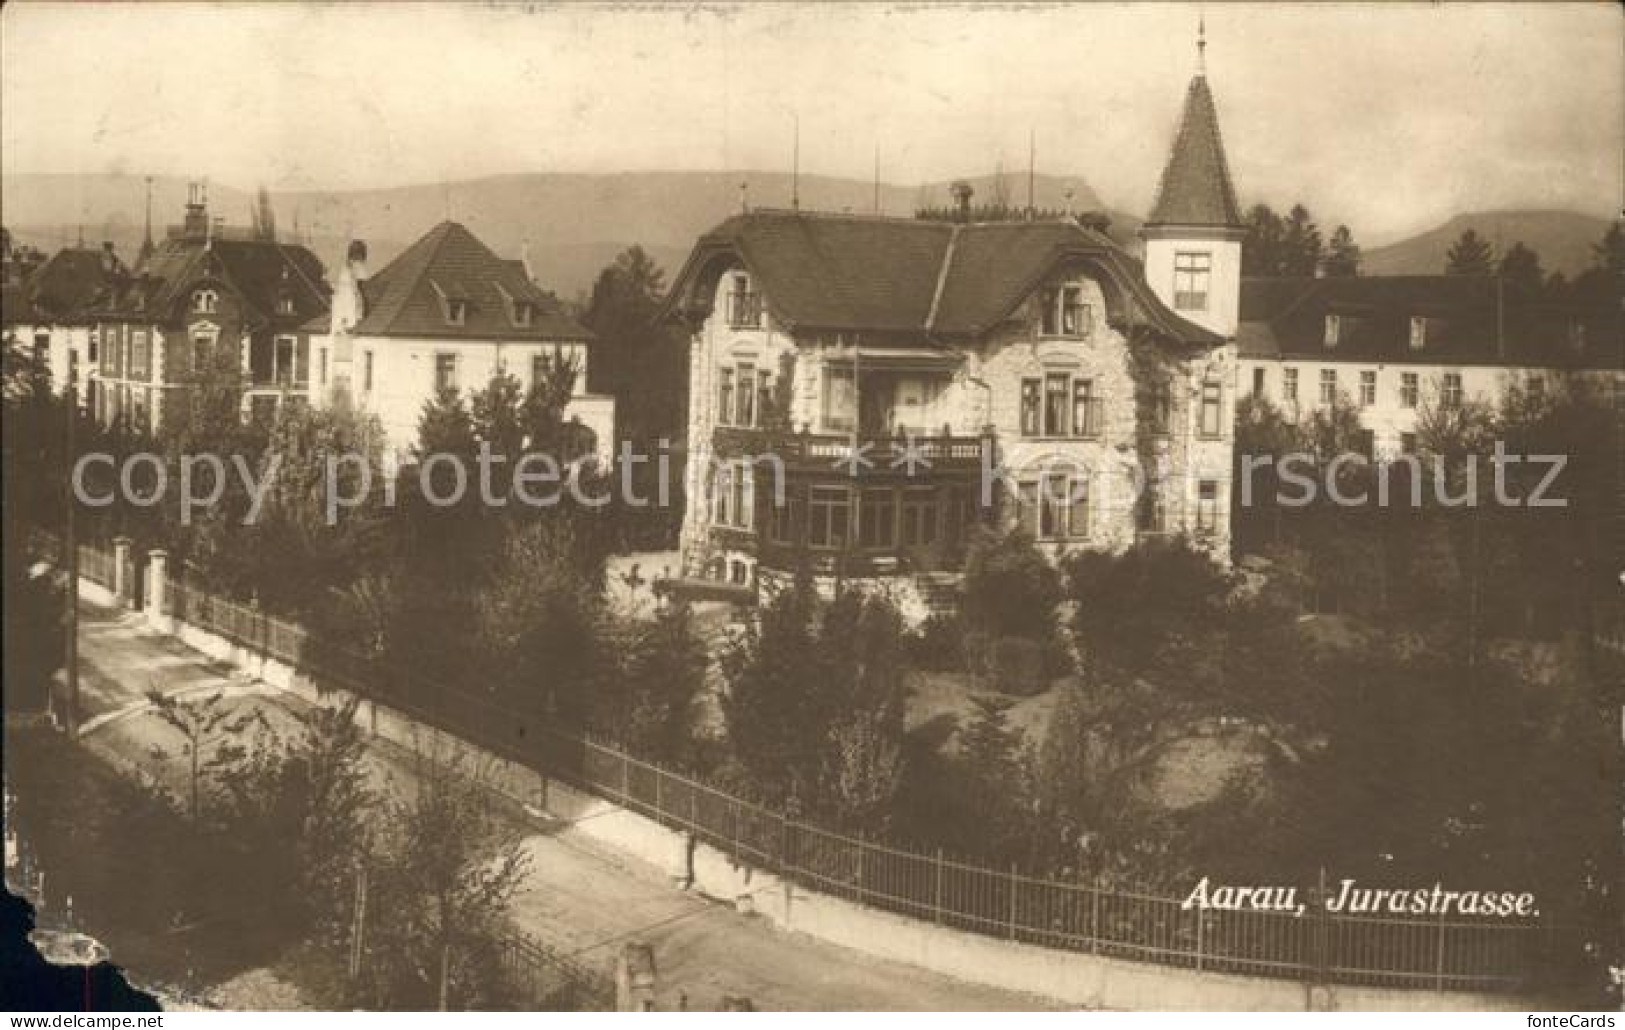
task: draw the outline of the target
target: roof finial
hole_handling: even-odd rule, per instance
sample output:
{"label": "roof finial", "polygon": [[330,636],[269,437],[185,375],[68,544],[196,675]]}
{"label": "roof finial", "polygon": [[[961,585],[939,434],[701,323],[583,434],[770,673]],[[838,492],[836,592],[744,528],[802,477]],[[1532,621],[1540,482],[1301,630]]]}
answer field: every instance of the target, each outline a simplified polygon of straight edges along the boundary
{"label": "roof finial", "polygon": [[1206,42],[1205,37],[1205,13],[1199,13],[1198,39],[1197,43],[1198,55],[1198,67],[1197,72],[1198,76],[1205,77],[1206,70],[1205,55]]}
{"label": "roof finial", "polygon": [[749,213],[749,199],[748,197],[749,185],[748,179],[744,179],[739,183],[738,188],[740,196],[740,209],[741,213]]}

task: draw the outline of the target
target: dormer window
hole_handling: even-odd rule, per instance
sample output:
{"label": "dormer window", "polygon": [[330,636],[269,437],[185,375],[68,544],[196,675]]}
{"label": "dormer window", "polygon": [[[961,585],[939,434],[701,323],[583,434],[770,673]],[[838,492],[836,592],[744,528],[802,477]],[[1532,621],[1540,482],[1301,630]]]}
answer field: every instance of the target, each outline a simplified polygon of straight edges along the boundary
{"label": "dormer window", "polygon": [[1325,319],[1323,343],[1326,348],[1335,348],[1340,341],[1341,329],[1341,317],[1335,314],[1328,314]]}
{"label": "dormer window", "polygon": [[759,328],[761,324],[762,306],[760,295],[752,291],[750,275],[744,273],[735,273],[732,277],[728,305],[729,328]]}
{"label": "dormer window", "polygon": [[1427,318],[1420,316],[1412,316],[1410,320],[1409,337],[1409,345],[1411,350],[1421,350],[1426,346],[1427,324]]}
{"label": "dormer window", "polygon": [[1580,318],[1571,318],[1568,325],[1568,337],[1570,346],[1576,354],[1583,353],[1586,346],[1586,325]]}
{"label": "dormer window", "polygon": [[518,300],[514,304],[514,322],[517,327],[524,328],[530,327],[533,323],[534,306],[530,301]]}
{"label": "dormer window", "polygon": [[296,312],[295,300],[291,294],[285,292],[280,294],[277,299],[277,313],[281,315],[294,315]]}
{"label": "dormer window", "polygon": [[216,291],[209,289],[204,289],[194,292],[192,299],[192,312],[203,314],[212,314],[217,312],[219,299]]}
{"label": "dormer window", "polygon": [[446,309],[447,322],[452,325],[460,326],[466,324],[467,302],[459,298],[452,298],[447,300]]}
{"label": "dormer window", "polygon": [[1082,285],[1072,284],[1043,291],[1041,297],[1040,334],[1046,336],[1088,337],[1092,322],[1092,308],[1084,299],[1085,294]]}

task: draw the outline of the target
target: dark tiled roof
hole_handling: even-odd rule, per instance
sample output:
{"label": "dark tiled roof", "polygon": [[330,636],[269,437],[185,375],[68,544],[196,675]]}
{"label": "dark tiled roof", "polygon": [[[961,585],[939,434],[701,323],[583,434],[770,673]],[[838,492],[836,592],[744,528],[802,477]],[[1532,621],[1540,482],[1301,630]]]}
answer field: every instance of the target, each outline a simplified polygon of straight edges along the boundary
{"label": "dark tiled roof", "polygon": [[[353,330],[356,334],[549,340],[591,338],[591,332],[565,313],[528,278],[521,261],[500,258],[463,226],[449,221],[440,223],[361,285],[366,311]],[[527,301],[535,307],[530,326],[517,326],[510,312],[512,301]],[[467,305],[463,325],[451,325],[446,315],[445,300],[462,299]]]}
{"label": "dark tiled roof", "polygon": [[1198,75],[1190,82],[1180,125],[1168,162],[1163,172],[1154,206],[1145,225],[1240,226],[1242,222],[1220,132],[1214,100],[1204,75]]}
{"label": "dark tiled roof", "polygon": [[793,211],[761,210],[731,217],[701,238],[676,279],[666,307],[700,310],[711,302],[717,258],[741,261],[756,279],[775,318],[792,328],[881,333],[924,338],[981,335],[1005,319],[1060,262],[1086,262],[1106,284],[1109,315],[1124,324],[1149,328],[1167,339],[1206,346],[1216,345],[1220,338],[1170,312],[1151,292],[1137,263],[1105,235],[1070,220],[958,224],[940,221]]}
{"label": "dark tiled roof", "polygon": [[[1481,276],[1395,276],[1311,279],[1299,278],[1246,278],[1242,283],[1238,345],[1243,356],[1393,363],[1448,364],[1452,363],[1550,367],[1625,367],[1621,344],[1625,330],[1618,305],[1560,306],[1527,296],[1512,283]],[[1427,318],[1425,344],[1420,350],[1410,347],[1411,318]],[[1339,317],[1339,337],[1335,348],[1324,344],[1328,315]],[[1576,345],[1575,327],[1582,329],[1583,345]]]}
{"label": "dark tiled roof", "polygon": [[37,313],[30,300],[26,283],[6,283],[0,286],[0,325],[30,325],[39,323]]}
{"label": "dark tiled roof", "polygon": [[[330,293],[319,258],[303,246],[246,238],[171,237],[158,244],[154,252],[133,274],[120,278],[87,306],[90,313],[117,318],[135,318],[166,322],[182,317],[189,297],[198,286],[219,282],[243,298],[251,324],[289,331],[298,330],[305,322],[328,311]],[[284,294],[293,301],[292,313],[281,312],[279,303]]]}
{"label": "dark tiled roof", "polygon": [[128,270],[111,250],[77,247],[61,249],[33,271],[20,288],[26,299],[30,318],[59,322],[73,319],[93,299],[121,277],[127,276]]}

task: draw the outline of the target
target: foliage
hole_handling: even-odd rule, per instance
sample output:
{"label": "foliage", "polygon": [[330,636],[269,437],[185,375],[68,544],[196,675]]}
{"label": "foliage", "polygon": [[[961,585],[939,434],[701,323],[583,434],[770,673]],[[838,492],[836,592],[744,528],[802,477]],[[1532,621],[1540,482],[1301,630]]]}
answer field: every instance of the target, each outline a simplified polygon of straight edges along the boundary
{"label": "foliage", "polygon": [[691,608],[683,601],[673,601],[662,606],[651,620],[633,623],[621,631],[632,638],[624,646],[624,657],[607,693],[613,709],[601,720],[603,725],[614,728],[624,745],[635,755],[676,766],[692,765],[693,724],[700,695],[704,689],[708,660],[705,644],[695,633]]}
{"label": "foliage", "polygon": [[1516,241],[1501,257],[1495,273],[1521,288],[1526,296],[1532,298],[1540,296],[1546,286],[1547,276],[1541,265],[1539,255],[1521,241]]}
{"label": "foliage", "polygon": [[1493,245],[1471,228],[1467,228],[1447,251],[1445,273],[1453,275],[1489,276],[1495,271],[1495,257]]}
{"label": "foliage", "polygon": [[392,802],[382,826],[381,850],[369,867],[366,933],[360,999],[371,1007],[407,1010],[491,1008],[502,1004],[507,994],[498,950],[509,929],[507,911],[528,873],[529,857],[518,838],[502,830],[488,771],[460,754],[418,754],[414,763],[415,791]]}
{"label": "foliage", "polygon": [[[1257,204],[1246,215],[1247,234],[1242,246],[1243,275],[1262,276],[1313,277],[1323,263],[1323,249],[1320,231],[1308,209],[1303,204],[1295,204],[1285,216],[1279,215],[1266,204]],[[1345,247],[1338,258],[1345,266],[1351,256],[1357,264],[1357,249],[1351,253]]]}
{"label": "foliage", "polygon": [[1051,562],[1038,550],[1031,536],[1017,529],[1003,533],[980,530],[969,547],[965,563],[963,613],[968,628],[998,637],[1020,637],[1047,643],[1053,635],[1055,621],[1054,610],[1061,597],[1060,577]]}
{"label": "foliage", "polygon": [[226,700],[222,691],[194,698],[166,694],[156,689],[149,689],[146,698],[154,714],[182,735],[189,768],[189,814],[195,825],[203,816],[204,790],[219,786],[230,773],[231,768],[246,756],[246,747],[243,741],[249,728],[264,721],[257,708],[234,712],[234,706]]}
{"label": "foliage", "polygon": [[1321,272],[1328,278],[1358,276],[1362,255],[1361,249],[1354,240],[1350,229],[1345,225],[1339,224],[1328,242],[1325,253],[1321,259]]}

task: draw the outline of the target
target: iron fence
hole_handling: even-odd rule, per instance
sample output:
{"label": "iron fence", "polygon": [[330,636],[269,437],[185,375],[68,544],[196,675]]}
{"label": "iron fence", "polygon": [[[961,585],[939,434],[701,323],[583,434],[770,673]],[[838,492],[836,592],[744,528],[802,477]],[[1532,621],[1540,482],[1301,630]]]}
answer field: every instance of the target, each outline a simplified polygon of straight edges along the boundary
{"label": "iron fence", "polygon": [[527,935],[517,934],[503,939],[499,946],[499,961],[509,983],[518,994],[516,999],[526,1009],[557,1011],[613,1011],[616,1006],[616,987],[613,979],[604,973],[555,950]]}
{"label": "iron fence", "polygon": [[855,837],[806,823],[635,756],[590,734],[565,733],[549,726],[544,714],[507,707],[478,691],[416,682],[403,674],[382,675],[375,663],[287,621],[176,582],[168,592],[169,615],[305,671],[326,685],[352,690],[508,759],[609,800],[809,890],[956,929],[1038,946],[1206,971],[1297,978],[1318,982],[1444,990],[1511,990],[1528,987],[1552,956],[1576,946],[1578,930],[1529,921],[1383,917],[1331,913],[1310,898],[1309,913],[1185,909],[1182,899],[1049,878]]}

